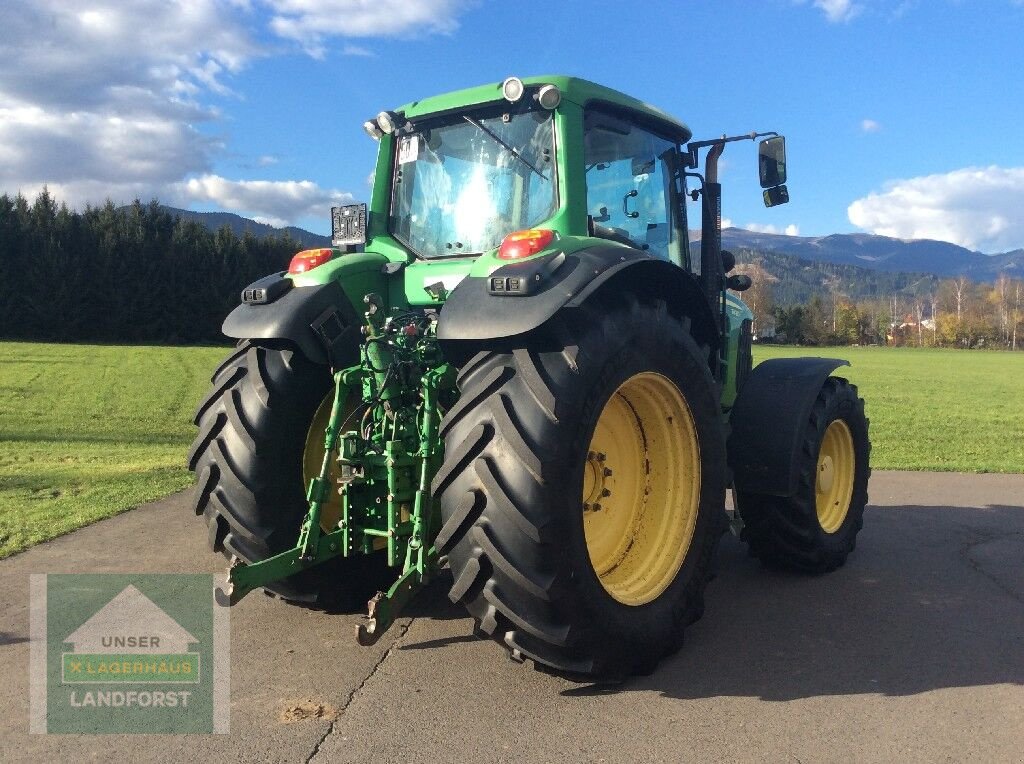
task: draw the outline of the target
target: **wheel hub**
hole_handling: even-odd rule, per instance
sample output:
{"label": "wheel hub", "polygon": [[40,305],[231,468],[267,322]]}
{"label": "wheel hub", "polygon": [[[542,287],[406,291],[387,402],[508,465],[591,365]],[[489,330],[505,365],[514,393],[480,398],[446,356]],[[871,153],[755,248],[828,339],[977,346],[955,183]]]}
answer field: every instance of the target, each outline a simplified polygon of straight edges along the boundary
{"label": "wheel hub", "polygon": [[590,560],[598,579],[609,595],[625,605],[638,606],[652,601],[665,591],[677,575],[692,541],[698,512],[700,489],[700,454],[694,419],[680,390],[668,377],[645,371],[626,380],[607,401],[597,421],[583,469],[582,506],[585,538]]}
{"label": "wheel hub", "polygon": [[602,504],[602,499],[606,499],[612,495],[609,478],[613,475],[613,471],[607,466],[607,455],[601,452],[590,451],[588,453],[585,471],[583,495],[584,499],[583,508],[584,513],[600,511],[605,508]]}
{"label": "wheel hub", "polygon": [[834,533],[839,530],[846,518],[852,499],[856,462],[852,434],[844,419],[835,419],[827,427],[822,439],[818,457],[815,487],[815,502],[817,517],[821,528],[827,533]]}

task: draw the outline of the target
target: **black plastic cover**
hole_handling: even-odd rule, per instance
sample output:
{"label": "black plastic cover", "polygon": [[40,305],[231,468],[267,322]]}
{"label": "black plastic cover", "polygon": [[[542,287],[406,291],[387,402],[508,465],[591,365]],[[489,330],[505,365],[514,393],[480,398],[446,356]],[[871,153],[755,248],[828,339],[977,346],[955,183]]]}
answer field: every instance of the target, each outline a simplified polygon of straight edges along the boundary
{"label": "black plastic cover", "polygon": [[241,301],[246,304],[266,304],[274,301],[293,287],[293,283],[290,279],[284,278],[284,271],[261,278],[249,285],[241,292]]}
{"label": "black plastic cover", "polygon": [[[643,274],[645,284],[657,284],[663,293],[657,296],[699,303],[696,309],[710,313],[701,296],[693,276],[670,262],[653,257],[642,251],[623,247],[599,245],[569,254],[556,253],[548,257],[502,266],[487,278],[469,277],[462,280],[447,299],[439,315],[438,336],[441,340],[488,340],[519,335],[541,326],[563,307],[578,307],[600,287],[619,274]],[[522,277],[529,277],[531,289],[528,293],[509,295],[492,291],[496,280]]]}
{"label": "black plastic cover", "polygon": [[267,304],[242,304],[235,308],[223,322],[222,331],[228,338],[279,339],[292,341],[311,361],[340,368],[356,364],[358,357],[360,318],[337,281],[322,285],[292,288],[275,301]]}
{"label": "black plastic cover", "polygon": [[733,473],[735,486],[739,491],[787,497],[795,494],[798,487],[800,450],[813,405],[826,380],[837,367],[850,365],[847,361],[838,359],[808,357],[768,360],[755,367],[747,379],[730,413],[731,433],[728,440],[728,461]]}

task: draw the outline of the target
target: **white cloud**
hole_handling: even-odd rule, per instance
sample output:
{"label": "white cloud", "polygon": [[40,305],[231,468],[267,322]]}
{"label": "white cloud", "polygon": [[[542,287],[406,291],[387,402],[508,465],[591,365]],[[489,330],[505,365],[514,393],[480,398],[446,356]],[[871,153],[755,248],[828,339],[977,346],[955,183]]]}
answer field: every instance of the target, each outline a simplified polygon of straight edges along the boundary
{"label": "white cloud", "polygon": [[1008,168],[991,166],[965,168],[946,173],[893,181],[886,184],[883,190],[854,201],[848,208],[849,221],[856,226],[876,234],[900,238],[925,238],[951,242],[973,249],[990,252],[1004,251],[1024,246],[1024,219],[1019,212],[1024,206],[1024,167]]}
{"label": "white cloud", "polygon": [[64,0],[37,0],[16,13],[4,14],[5,29],[0,41],[0,146],[6,147],[0,167],[0,190],[32,194],[46,183],[57,196],[75,205],[152,196],[187,174],[207,171],[221,144],[196,128],[217,118],[216,112],[195,100],[200,94],[228,92],[223,80],[259,52],[242,25],[219,0],[136,0],[124,2],[98,0],[86,9]]}
{"label": "white cloud", "polygon": [[332,37],[355,38],[420,36],[425,34],[450,33],[458,28],[457,15],[472,3],[467,0],[378,0],[371,2],[365,0],[264,0],[264,4],[273,11],[270,28],[279,36],[296,41],[308,54],[320,58],[326,54],[325,39]]}
{"label": "white cloud", "polygon": [[743,229],[757,233],[773,234],[778,235],[795,236],[799,236],[799,226],[795,224],[790,224],[781,229],[773,224],[765,224],[749,223],[742,227]]}
{"label": "white cloud", "polygon": [[[266,23],[280,35],[323,50],[328,39],[403,36],[453,31],[467,0],[376,0],[90,0],[89,4],[52,0],[19,4],[17,12],[0,12],[0,192],[34,196],[45,184],[55,197],[74,206],[155,198],[181,205],[202,201],[284,224],[305,216],[326,217],[329,204],[352,198],[339,190],[320,188],[310,181],[230,180],[213,173],[216,160],[227,155],[227,148],[216,132],[223,115],[209,105],[213,96],[232,96],[232,78],[255,58],[280,53],[258,44],[252,31],[257,23]],[[254,168],[274,164],[278,157],[268,154],[244,158],[240,166]],[[374,55],[369,49],[347,43],[341,51],[348,55]]]}
{"label": "white cloud", "polygon": [[862,119],[860,126],[863,133],[874,133],[881,130],[881,124],[875,120],[871,119]]}
{"label": "white cloud", "polygon": [[345,44],[342,49],[342,54],[347,56],[364,57],[374,58],[378,55],[371,50],[364,47],[351,44]]}
{"label": "white cloud", "polygon": [[861,5],[848,0],[813,0],[813,6],[823,11],[827,19],[831,23],[841,23],[849,21],[859,14],[863,9]]}
{"label": "white cloud", "polygon": [[176,196],[184,202],[210,202],[221,208],[237,212],[276,226],[283,226],[301,218],[313,217],[328,221],[331,205],[345,204],[354,201],[351,194],[334,189],[324,189],[311,181],[266,181],[262,180],[244,181],[232,181],[217,175],[207,174],[178,183],[174,190]]}

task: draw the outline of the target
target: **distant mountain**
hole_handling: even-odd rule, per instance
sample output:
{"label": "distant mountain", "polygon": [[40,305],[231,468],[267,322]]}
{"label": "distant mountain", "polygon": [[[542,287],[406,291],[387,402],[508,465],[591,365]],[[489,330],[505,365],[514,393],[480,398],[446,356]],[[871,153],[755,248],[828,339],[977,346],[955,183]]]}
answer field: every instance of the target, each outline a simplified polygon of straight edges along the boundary
{"label": "distant mountain", "polygon": [[213,231],[215,231],[226,224],[239,237],[249,230],[255,237],[262,238],[272,236],[281,237],[288,235],[299,245],[304,248],[331,247],[330,237],[316,234],[297,227],[278,228],[243,217],[233,213],[217,212],[198,212],[165,206],[161,206],[167,213],[185,220],[197,222]]}
{"label": "distant mountain", "polygon": [[833,293],[857,301],[874,298],[890,299],[895,295],[911,298],[935,293],[940,279],[935,274],[876,270],[858,266],[811,260],[784,254],[734,246],[731,250],[737,258],[737,272],[744,272],[753,276],[755,281],[765,278],[770,285],[774,302],[781,305],[804,304],[816,296],[828,301]]}
{"label": "distant mountain", "polygon": [[932,274],[945,278],[963,275],[975,281],[994,281],[1001,272],[1013,278],[1024,278],[1024,248],[991,256],[945,242],[930,240],[904,240],[868,234],[836,234],[820,237],[800,237],[752,232],[744,229],[726,228],[722,233],[723,247],[734,250],[744,248],[793,256],[806,260],[853,266],[879,271]]}

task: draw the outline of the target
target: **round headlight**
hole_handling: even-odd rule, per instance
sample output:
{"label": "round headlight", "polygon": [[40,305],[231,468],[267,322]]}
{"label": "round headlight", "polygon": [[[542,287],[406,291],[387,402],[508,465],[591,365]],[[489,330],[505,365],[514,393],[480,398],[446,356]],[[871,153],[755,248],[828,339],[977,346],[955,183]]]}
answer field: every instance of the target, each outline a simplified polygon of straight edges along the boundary
{"label": "round headlight", "polygon": [[383,111],[378,114],[376,121],[377,124],[382,133],[389,134],[394,133],[398,126],[398,121],[396,116],[393,112]]}
{"label": "round headlight", "polygon": [[363,130],[374,140],[379,140],[382,136],[383,132],[375,121],[371,120],[368,120],[363,123]]}
{"label": "round headlight", "polygon": [[522,97],[525,91],[525,87],[522,81],[518,78],[513,76],[504,80],[502,84],[502,91],[505,99],[512,103],[519,101]]}
{"label": "round headlight", "polygon": [[561,98],[561,93],[557,86],[549,84],[541,87],[537,95],[538,101],[543,108],[551,110],[555,108],[559,105]]}

